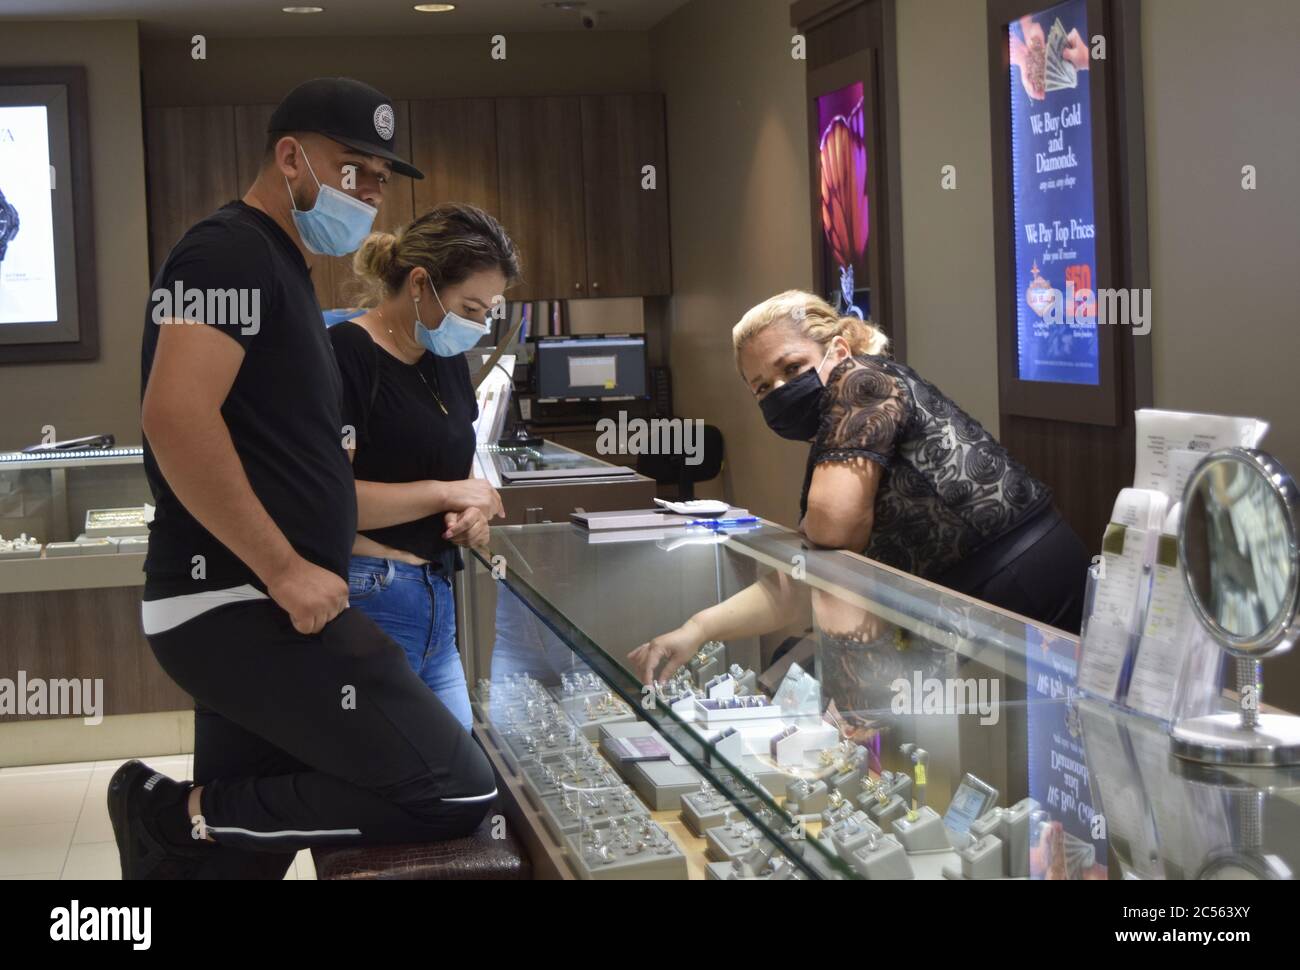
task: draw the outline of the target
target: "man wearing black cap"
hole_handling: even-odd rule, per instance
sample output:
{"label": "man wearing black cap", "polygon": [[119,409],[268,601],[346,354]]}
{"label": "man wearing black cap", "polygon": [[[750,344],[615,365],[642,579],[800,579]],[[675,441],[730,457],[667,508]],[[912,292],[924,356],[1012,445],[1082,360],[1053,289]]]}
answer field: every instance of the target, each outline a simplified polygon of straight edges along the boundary
{"label": "man wearing black cap", "polygon": [[368,234],[390,174],[423,176],[394,153],[395,116],[383,94],[352,79],[312,80],[291,91],[272,116],[265,161],[248,193],[192,227],[172,250],[155,280],[142,346],[142,414],[146,469],[157,509],[151,529],[141,621],[159,664],[196,700],[194,783],[176,782],[135,761],[122,765],[109,784],[108,802],[125,878],[283,876],[297,849],[337,843],[428,841],[465,835],[478,826],[495,796],[494,773],[474,740],[410,669],[402,649],[359,611],[348,608],[347,565],[356,526],[355,486],[340,418],[340,377],[310,277],[318,256],[351,254]]}

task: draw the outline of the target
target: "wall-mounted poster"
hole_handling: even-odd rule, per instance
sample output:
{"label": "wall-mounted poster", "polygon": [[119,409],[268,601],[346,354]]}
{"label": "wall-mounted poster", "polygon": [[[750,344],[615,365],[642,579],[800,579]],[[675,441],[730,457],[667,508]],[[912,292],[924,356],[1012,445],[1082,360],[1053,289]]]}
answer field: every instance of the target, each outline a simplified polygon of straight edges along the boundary
{"label": "wall-mounted poster", "polygon": [[825,261],[830,302],[842,313],[865,317],[870,311],[869,302],[870,284],[866,254],[869,234],[868,156],[865,117],[865,85],[861,82],[856,82],[816,98],[818,125],[818,176],[820,181],[821,217],[825,250]]}
{"label": "wall-mounted poster", "polygon": [[1070,0],[1010,23],[1010,127],[1013,206],[1014,268],[1018,374],[1020,380],[1096,386],[1101,382],[1094,282],[1097,268],[1089,60],[1086,0]]}
{"label": "wall-mounted poster", "polygon": [[45,105],[10,106],[0,105],[0,326],[17,323],[50,323],[57,320],[57,304],[53,214],[51,198],[48,117]]}

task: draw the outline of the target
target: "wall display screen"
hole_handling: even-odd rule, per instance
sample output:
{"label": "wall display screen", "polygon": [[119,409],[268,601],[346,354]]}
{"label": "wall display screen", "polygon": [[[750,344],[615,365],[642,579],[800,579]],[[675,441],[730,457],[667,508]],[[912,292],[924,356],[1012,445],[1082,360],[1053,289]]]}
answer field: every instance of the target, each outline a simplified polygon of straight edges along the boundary
{"label": "wall display screen", "polygon": [[0,364],[60,360],[90,360],[98,356],[98,335],[91,177],[85,71],[79,67],[0,67]]}
{"label": "wall display screen", "polygon": [[1095,290],[1097,264],[1088,32],[1086,0],[1071,0],[1009,23],[1010,89],[1010,156],[1012,169],[1014,264],[1018,375],[1020,380],[1097,386],[1101,381]]}
{"label": "wall display screen", "polygon": [[870,284],[867,260],[869,224],[868,156],[865,113],[865,85],[857,82],[816,98],[818,168],[820,183],[821,212],[828,294],[831,303],[841,312],[863,317],[869,315]]}
{"label": "wall display screen", "polygon": [[16,324],[52,323],[58,320],[53,210],[50,181],[49,118],[45,105],[0,105],[0,326]]}

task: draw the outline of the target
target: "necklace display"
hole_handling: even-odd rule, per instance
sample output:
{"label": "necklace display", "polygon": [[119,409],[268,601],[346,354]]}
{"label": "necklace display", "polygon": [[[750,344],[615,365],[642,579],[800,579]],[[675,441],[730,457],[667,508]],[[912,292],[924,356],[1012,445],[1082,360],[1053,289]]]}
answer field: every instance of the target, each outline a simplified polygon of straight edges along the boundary
{"label": "necklace display", "polygon": [[[438,391],[427,380],[419,369],[418,359],[412,366],[420,380],[424,384],[444,415],[450,415]],[[388,326],[385,321],[385,326],[395,347],[399,345],[397,339],[392,328]],[[384,319],[382,310],[376,307],[376,312],[380,319]],[[438,378],[435,369],[434,376],[434,385],[438,385]]]}

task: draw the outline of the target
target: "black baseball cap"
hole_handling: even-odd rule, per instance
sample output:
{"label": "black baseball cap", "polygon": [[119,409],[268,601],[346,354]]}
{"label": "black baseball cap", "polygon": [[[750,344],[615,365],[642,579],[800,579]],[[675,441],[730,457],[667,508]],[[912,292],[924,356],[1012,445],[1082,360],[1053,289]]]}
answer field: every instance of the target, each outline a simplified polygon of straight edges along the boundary
{"label": "black baseball cap", "polygon": [[322,134],[346,146],[391,161],[394,172],[421,180],[424,174],[395,153],[396,116],[391,102],[381,91],[349,77],[314,78],[297,86],[278,105],[268,124],[268,134],[298,131]]}

